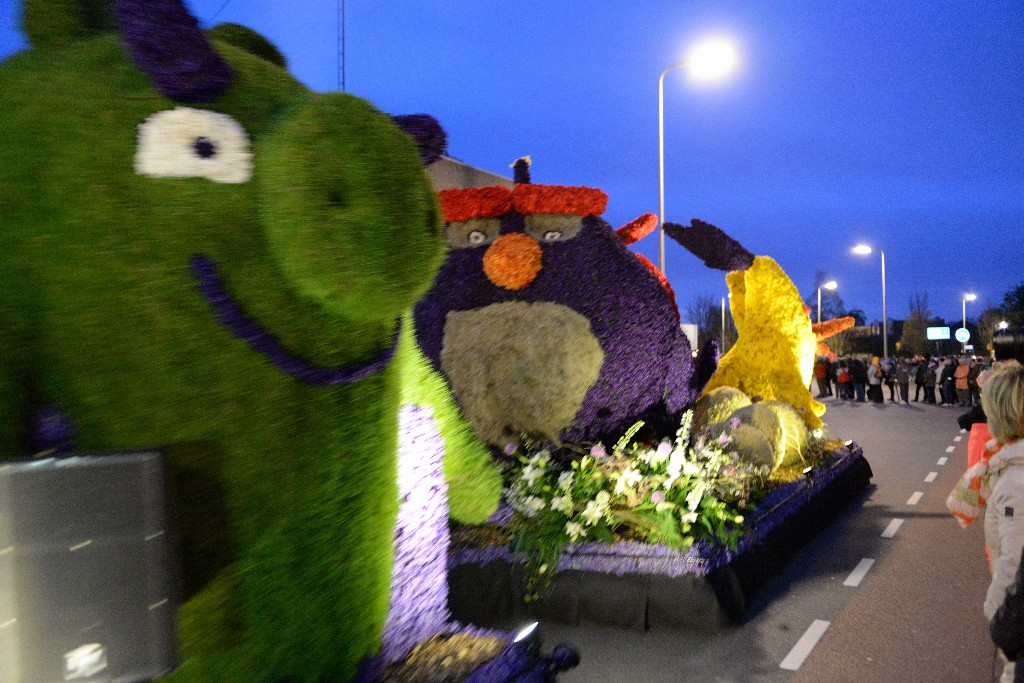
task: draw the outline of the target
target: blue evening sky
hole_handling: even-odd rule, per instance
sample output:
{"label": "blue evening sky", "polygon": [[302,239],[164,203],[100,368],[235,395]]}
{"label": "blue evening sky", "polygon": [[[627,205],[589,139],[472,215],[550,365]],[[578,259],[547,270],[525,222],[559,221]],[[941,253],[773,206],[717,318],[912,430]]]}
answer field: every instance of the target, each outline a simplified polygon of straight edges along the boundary
{"label": "blue evening sky", "polygon": [[[686,223],[695,216],[718,225],[755,253],[775,257],[805,295],[811,294],[818,269],[837,280],[846,307],[865,309],[870,319],[881,319],[881,259],[851,255],[851,246],[863,241],[885,250],[888,314],[905,319],[912,294],[928,294],[932,311],[948,320],[959,320],[963,292],[976,291],[979,301],[967,305],[971,319],[1024,279],[1024,8],[1022,1],[866,0],[677,1],[527,0],[511,3],[492,0],[346,0],[345,88],[390,113],[433,113],[449,133],[449,154],[467,163],[508,176],[513,159],[530,154],[534,183],[598,186],[611,196],[605,217],[615,227],[658,207],[657,82],[661,69],[684,60],[687,47],[708,34],[733,37],[742,59],[733,78],[718,84],[694,84],[681,69],[665,78],[666,219]],[[230,20],[267,35],[287,56],[291,72],[315,91],[337,90],[339,85],[337,0],[187,0],[203,26]],[[683,308],[696,295],[725,296],[724,277],[669,240],[666,270]],[[20,2],[0,0],[0,58],[27,45],[18,27]],[[656,234],[633,246],[657,263]]]}

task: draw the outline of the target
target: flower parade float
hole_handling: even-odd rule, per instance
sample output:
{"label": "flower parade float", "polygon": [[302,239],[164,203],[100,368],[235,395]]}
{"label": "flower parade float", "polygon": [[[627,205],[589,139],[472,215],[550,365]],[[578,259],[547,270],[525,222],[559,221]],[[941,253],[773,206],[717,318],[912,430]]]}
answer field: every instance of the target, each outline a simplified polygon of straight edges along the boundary
{"label": "flower parade float", "polygon": [[[428,628],[387,621],[392,591],[395,525],[399,508],[398,451],[404,373],[395,358],[403,315],[428,288],[446,250],[437,203],[423,168],[442,152],[444,135],[436,121],[424,115],[390,117],[350,94],[311,92],[288,73],[283,56],[261,35],[229,23],[203,32],[180,0],[25,0],[21,24],[32,46],[0,63],[0,205],[4,235],[0,247],[6,278],[0,297],[0,459],[25,457],[41,448],[99,453],[138,449],[159,450],[166,465],[180,598],[152,608],[175,611],[178,665],[161,680],[230,683],[351,681],[381,655],[386,622],[392,660],[431,634]],[[474,522],[491,513],[500,489],[463,449],[452,459],[453,515]],[[542,660],[536,645],[505,649],[509,634],[497,633],[500,653],[481,667],[513,662],[503,671],[556,670],[572,659]],[[124,654],[109,646],[103,676],[117,676]],[[89,625],[70,612],[67,627],[77,632]],[[5,547],[5,563],[22,560]]]}
{"label": "flower parade float", "polygon": [[757,591],[803,544],[865,490],[872,473],[858,446],[827,438],[821,431],[824,408],[807,391],[818,336],[795,287],[772,259],[753,255],[713,225],[695,220],[690,227],[667,224],[665,231],[711,266],[726,271],[740,340],[720,361],[713,343],[694,355],[681,332],[673,294],[652,264],[625,247],[653,230],[656,221],[644,216],[616,231],[601,218],[607,197],[597,189],[530,184],[528,160],[518,161],[514,188],[473,188],[440,192],[450,251],[430,291],[414,307],[417,342],[435,369],[445,377],[464,415],[504,469],[505,504],[485,525],[456,525],[449,561],[449,603],[457,619],[485,626],[508,626],[529,615],[569,622],[591,622],[627,628],[713,628],[741,621]]}

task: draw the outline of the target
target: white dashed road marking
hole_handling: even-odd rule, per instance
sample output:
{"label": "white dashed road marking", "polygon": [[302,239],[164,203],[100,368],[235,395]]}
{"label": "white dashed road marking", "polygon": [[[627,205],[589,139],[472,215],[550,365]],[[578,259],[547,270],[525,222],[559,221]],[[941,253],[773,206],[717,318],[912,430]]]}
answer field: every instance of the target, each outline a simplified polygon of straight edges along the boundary
{"label": "white dashed road marking", "polygon": [[946,452],[949,453],[950,453],[954,452],[955,448],[954,446],[950,446],[946,448]]}
{"label": "white dashed road marking", "polygon": [[917,505],[923,496],[923,492],[918,491],[913,494],[908,500],[906,504],[910,506]]}
{"label": "white dashed road marking", "polygon": [[844,586],[857,587],[861,582],[874,563],[875,559],[866,558],[859,561],[857,566],[846,579],[843,584]]}
{"label": "white dashed road marking", "polygon": [[792,671],[798,670],[806,658],[826,631],[831,622],[816,619],[810,626],[793,648],[780,664],[780,668]]}
{"label": "white dashed road marking", "polygon": [[881,538],[893,538],[905,520],[898,518],[894,518],[881,534]]}
{"label": "white dashed road marking", "polygon": [[954,442],[960,442],[962,438],[962,436],[958,436],[954,437]]}
{"label": "white dashed road marking", "polygon": [[948,462],[948,458],[946,457],[942,457],[937,461],[937,465],[942,466],[943,466]]}
{"label": "white dashed road marking", "polygon": [[931,483],[932,482],[937,478],[938,474],[937,472],[930,472],[926,477],[924,481],[927,483]]}

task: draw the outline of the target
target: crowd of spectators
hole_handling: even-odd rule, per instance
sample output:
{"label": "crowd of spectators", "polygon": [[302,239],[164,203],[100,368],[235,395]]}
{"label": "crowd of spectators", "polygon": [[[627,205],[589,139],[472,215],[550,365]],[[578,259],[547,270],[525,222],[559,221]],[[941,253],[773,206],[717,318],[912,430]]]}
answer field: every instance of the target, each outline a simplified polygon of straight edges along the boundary
{"label": "crowd of spectators", "polygon": [[914,358],[881,359],[877,356],[855,355],[836,358],[818,356],[814,366],[814,376],[817,387],[817,398],[834,397],[839,400],[882,403],[886,401],[897,403],[910,403],[915,402],[949,408],[969,408],[980,405],[979,374],[992,366],[990,360],[969,355]]}

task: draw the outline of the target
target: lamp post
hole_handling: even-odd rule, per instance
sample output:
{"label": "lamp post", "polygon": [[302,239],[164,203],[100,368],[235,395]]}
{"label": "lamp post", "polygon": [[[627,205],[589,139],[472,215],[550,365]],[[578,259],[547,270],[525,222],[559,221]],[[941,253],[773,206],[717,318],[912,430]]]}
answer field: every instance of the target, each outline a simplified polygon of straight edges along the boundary
{"label": "lamp post", "polygon": [[[962,326],[966,331],[966,301],[976,301],[977,295],[973,293],[966,293],[962,299]],[[966,340],[962,344],[962,352],[966,354]]]}
{"label": "lamp post", "polygon": [[830,280],[817,288],[817,323],[821,324],[821,292],[822,288],[830,290],[834,290],[838,287],[838,283],[834,280]]}
{"label": "lamp post", "polygon": [[659,125],[658,129],[659,139],[659,270],[665,274],[665,236],[663,227],[665,218],[664,197],[664,78],[670,71],[686,67],[693,78],[705,81],[717,80],[730,72],[735,66],[737,59],[735,50],[731,44],[723,40],[715,39],[698,44],[692,51],[688,60],[668,67],[661,72],[658,84]]}
{"label": "lamp post", "polygon": [[[881,258],[882,296],[883,328],[883,357],[888,358],[887,333],[887,323],[886,290],[885,259],[884,250],[879,250]],[[853,253],[860,255],[872,254],[873,248],[865,244],[859,244],[852,249]]]}

